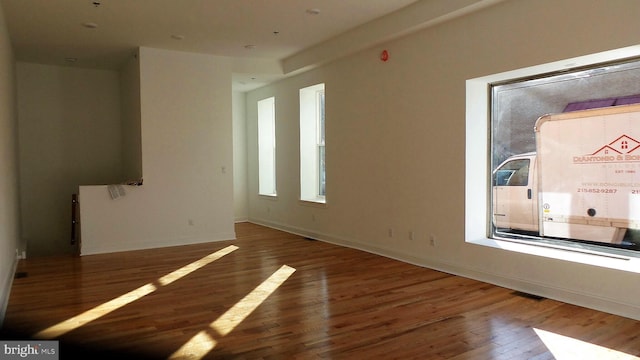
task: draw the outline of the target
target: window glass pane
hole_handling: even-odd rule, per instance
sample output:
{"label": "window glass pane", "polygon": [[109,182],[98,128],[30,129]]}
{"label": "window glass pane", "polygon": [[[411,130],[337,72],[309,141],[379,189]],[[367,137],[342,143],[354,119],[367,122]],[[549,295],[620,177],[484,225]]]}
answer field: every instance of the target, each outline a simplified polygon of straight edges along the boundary
{"label": "window glass pane", "polygon": [[325,147],[326,146],[322,145],[318,147],[319,163],[319,191],[318,195],[321,196],[326,196],[326,186],[325,163]]}
{"label": "window glass pane", "polygon": [[530,159],[520,159],[507,162],[496,170],[494,178],[494,184],[497,186],[525,186],[528,184],[529,168]]}
{"label": "window glass pane", "polygon": [[319,111],[318,124],[319,144],[325,144],[325,94],[323,90],[318,93],[318,105]]}
{"label": "window glass pane", "polygon": [[258,172],[259,194],[264,195],[276,195],[276,171],[275,162],[276,158],[275,139],[275,98],[272,97],[258,101]]}
{"label": "window glass pane", "polygon": [[543,74],[535,78],[519,79],[491,85],[491,164],[492,175],[491,214],[492,236],[498,238],[518,238],[525,241],[544,242],[593,249],[619,249],[640,251],[640,188],[640,167],[640,97],[640,60],[634,59],[618,63],[602,64],[561,73]]}

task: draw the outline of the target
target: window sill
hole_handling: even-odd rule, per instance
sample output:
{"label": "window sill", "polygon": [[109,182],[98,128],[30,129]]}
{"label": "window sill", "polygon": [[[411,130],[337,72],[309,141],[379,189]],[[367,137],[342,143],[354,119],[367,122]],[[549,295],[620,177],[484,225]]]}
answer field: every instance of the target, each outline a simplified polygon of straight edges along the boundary
{"label": "window sill", "polygon": [[534,256],[538,256],[577,263],[607,268],[636,273],[640,273],[640,258],[636,257],[584,249],[579,249],[564,247],[560,245],[538,244],[533,244],[526,241],[513,239],[505,240],[501,239],[481,238],[479,239],[467,241],[467,243],[509,251],[522,253]]}
{"label": "window sill", "polygon": [[259,198],[268,200],[272,200],[273,201],[278,199],[277,194],[258,194]]}
{"label": "window sill", "polygon": [[299,202],[300,205],[307,206],[322,208],[327,208],[326,199],[322,198],[319,198],[315,200],[305,199],[300,199]]}

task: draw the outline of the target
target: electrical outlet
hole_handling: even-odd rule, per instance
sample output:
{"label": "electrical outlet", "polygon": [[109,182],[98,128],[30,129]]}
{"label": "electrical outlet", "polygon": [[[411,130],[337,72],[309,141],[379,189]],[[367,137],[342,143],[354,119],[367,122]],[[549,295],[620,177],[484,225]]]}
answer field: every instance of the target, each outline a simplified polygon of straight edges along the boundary
{"label": "electrical outlet", "polygon": [[415,235],[414,231],[410,231],[409,234],[409,240],[413,240],[415,239]]}
{"label": "electrical outlet", "polygon": [[429,238],[429,242],[430,246],[436,246],[436,239],[435,235],[431,234]]}
{"label": "electrical outlet", "polygon": [[394,233],[393,228],[389,228],[388,231],[388,235],[389,237],[393,237],[394,235]]}

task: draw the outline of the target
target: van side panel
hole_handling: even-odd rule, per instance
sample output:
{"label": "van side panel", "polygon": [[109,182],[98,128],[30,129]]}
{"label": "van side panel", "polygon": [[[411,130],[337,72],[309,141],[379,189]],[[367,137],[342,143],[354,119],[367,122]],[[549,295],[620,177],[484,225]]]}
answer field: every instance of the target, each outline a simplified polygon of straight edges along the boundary
{"label": "van side panel", "polygon": [[542,213],[540,235],[613,243],[620,243],[627,228],[640,229],[640,105],[621,106],[542,116],[535,125],[538,162],[539,199]]}

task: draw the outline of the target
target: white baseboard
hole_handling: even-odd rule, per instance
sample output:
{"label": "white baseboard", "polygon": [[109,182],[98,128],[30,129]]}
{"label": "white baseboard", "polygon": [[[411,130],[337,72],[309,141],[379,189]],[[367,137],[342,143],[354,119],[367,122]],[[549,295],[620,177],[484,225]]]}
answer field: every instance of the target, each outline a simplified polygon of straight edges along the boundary
{"label": "white baseboard", "polygon": [[155,239],[147,241],[141,241],[134,243],[120,243],[116,244],[110,243],[89,244],[88,247],[85,241],[82,246],[80,255],[82,256],[129,251],[143,250],[168,247],[199,244],[222,241],[234,240],[236,237],[235,232],[231,233],[220,233],[205,237],[198,237],[184,238],[177,241],[173,238],[159,239]]}
{"label": "white baseboard", "polygon": [[511,277],[462,266],[452,263],[444,262],[432,259],[422,258],[366,244],[351,240],[270,221],[262,219],[249,219],[250,222],[294,234],[379,255],[415,265],[440,271],[488,283],[517,291],[524,292],[551,299],[617,315],[640,321],[640,307],[637,303],[623,302],[617,299],[610,299],[597,294],[580,292],[556,287],[522,278]]}

